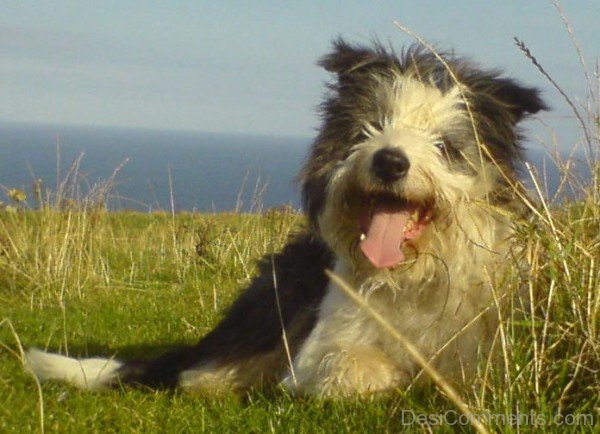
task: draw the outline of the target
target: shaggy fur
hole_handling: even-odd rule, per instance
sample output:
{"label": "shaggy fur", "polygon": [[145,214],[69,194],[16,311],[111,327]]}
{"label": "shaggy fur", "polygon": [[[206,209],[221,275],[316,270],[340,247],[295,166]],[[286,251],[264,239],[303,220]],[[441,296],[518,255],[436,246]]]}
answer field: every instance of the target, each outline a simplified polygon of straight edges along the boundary
{"label": "shaggy fur", "polygon": [[326,276],[324,271],[332,268],[420,350],[447,377],[461,381],[472,377],[480,353],[486,353],[497,327],[497,299],[502,299],[502,290],[491,285],[510,263],[512,223],[522,211],[517,196],[516,170],[520,156],[518,123],[525,117],[546,108],[537,91],[451,55],[441,58],[416,46],[398,55],[379,45],[372,47],[353,46],[339,39],[319,64],[334,75],[321,110],[323,125],[301,174],[304,207],[311,227],[293,238],[280,254],[262,260],[259,274],[233,305],[224,320],[194,347],[182,348],[154,360],[122,362],[93,359],[76,360],[31,349],[27,355],[28,366],[41,379],[59,378],[85,388],[104,387],[118,382],[182,388],[188,390],[240,390],[260,384],[282,382],[292,393],[331,396],[377,392],[407,385],[420,369],[399,343],[385,333],[364,310],[353,303]]}

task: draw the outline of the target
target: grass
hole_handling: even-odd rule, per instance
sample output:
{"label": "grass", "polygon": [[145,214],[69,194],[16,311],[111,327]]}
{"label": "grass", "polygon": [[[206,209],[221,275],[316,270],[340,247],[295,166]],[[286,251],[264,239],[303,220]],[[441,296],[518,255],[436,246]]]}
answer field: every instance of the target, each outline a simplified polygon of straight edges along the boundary
{"label": "grass", "polygon": [[[274,212],[258,215],[218,215],[113,213],[79,210],[61,211],[48,210],[0,213],[0,230],[2,245],[0,288],[2,311],[0,370],[0,395],[4,401],[0,407],[0,432],[29,432],[41,428],[40,406],[34,380],[23,371],[18,354],[19,343],[57,349],[79,355],[114,354],[127,358],[154,355],[175,344],[193,343],[219,320],[223,310],[254,272],[253,259],[281,247],[290,231],[303,222],[300,216],[287,212]],[[102,393],[83,393],[61,384],[44,384],[42,392],[45,431],[240,431],[259,432],[273,430],[305,432],[347,430],[396,430],[401,426],[393,415],[403,410],[405,400],[401,395],[383,400],[341,402],[297,401],[278,390],[256,391],[246,396],[201,396],[143,390],[119,390]],[[410,405],[413,409],[425,405],[452,409],[434,394]]]}
{"label": "grass", "polygon": [[[291,398],[281,389],[256,390],[242,396],[228,395],[211,396],[126,388],[97,393],[81,392],[63,384],[49,383],[41,387],[22,369],[21,347],[33,345],[76,355],[116,355],[120,357],[151,357],[175,345],[193,343],[219,321],[223,311],[255,273],[255,259],[281,248],[289,233],[303,224],[303,217],[288,211],[270,211],[262,214],[108,213],[103,208],[110,183],[93,187],[87,198],[74,201],[69,192],[78,190],[64,182],[53,194],[35,187],[36,210],[27,208],[23,191],[6,189],[9,204],[0,204],[0,432],[305,432],[439,432],[472,431],[470,424],[444,392],[435,388],[400,390],[383,397],[330,401]],[[497,339],[499,369],[482,364],[480,375],[470,388],[458,392],[473,414],[481,416],[485,430],[507,432],[597,432],[600,422],[600,165],[599,98],[586,72],[591,91],[583,110],[575,108],[575,115],[582,126],[582,142],[592,175],[588,184],[574,178],[568,162],[557,160],[565,181],[562,188],[575,190],[576,197],[556,204],[534,187],[530,219],[518,223],[517,241],[526,253],[526,266],[496,284],[511,287],[513,314],[503,316]],[[529,49],[519,40],[520,48],[536,67],[543,69]],[[523,287],[532,303],[524,305],[518,295]]]}
{"label": "grass", "polygon": [[[81,392],[62,384],[44,384],[39,395],[35,381],[23,370],[19,356],[19,344],[35,345],[78,355],[116,354],[123,358],[152,356],[176,344],[193,343],[219,320],[224,309],[254,273],[254,258],[281,247],[289,233],[303,223],[299,214],[272,211],[262,214],[166,214],[110,213],[94,208],[58,210],[49,207],[39,211],[0,212],[0,345],[0,432],[29,432],[44,429],[48,432],[93,431],[179,432],[214,431],[349,432],[401,431],[414,414],[429,415],[435,427],[435,414],[457,417],[461,414],[438,390],[400,391],[388,397],[330,402],[292,399],[279,389],[254,391],[244,396],[205,396],[131,389],[94,393]],[[520,319],[506,318],[503,325],[504,359],[510,368],[504,373],[490,373],[471,390],[460,393],[475,414],[508,415],[519,413],[550,419],[557,414],[597,415],[600,391],[598,333],[600,237],[598,231],[600,208],[590,197],[559,206],[551,215],[559,238],[537,218],[521,225],[519,236],[536,271],[528,275],[526,283],[531,285],[535,308]],[[580,425],[571,427],[576,432],[587,432],[589,420],[580,419]],[[517,427],[491,421],[487,429],[502,427],[517,432]],[[522,285],[518,275],[506,284]],[[436,426],[449,433],[457,426]],[[460,425],[461,430],[470,431],[468,425]]]}

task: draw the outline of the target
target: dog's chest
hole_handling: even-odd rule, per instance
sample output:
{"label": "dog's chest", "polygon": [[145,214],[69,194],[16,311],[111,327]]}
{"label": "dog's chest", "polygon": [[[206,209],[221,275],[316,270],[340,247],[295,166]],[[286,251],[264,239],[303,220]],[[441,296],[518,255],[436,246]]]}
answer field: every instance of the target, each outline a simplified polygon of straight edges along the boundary
{"label": "dog's chest", "polygon": [[[489,322],[494,320],[494,302],[490,286],[486,284],[481,273],[474,271],[469,275],[462,274],[454,279],[452,275],[445,279],[435,278],[416,280],[399,277],[394,280],[384,279],[378,281],[373,279],[357,282],[342,264],[338,264],[335,271],[368,301],[370,306],[407,339],[416,345],[426,355],[433,354],[449,342],[476,341],[484,337],[485,331],[493,328]],[[374,321],[372,313],[355,303],[337,286],[330,284],[320,310],[320,320],[328,324],[329,333],[339,333],[341,339],[368,345],[375,344],[396,360],[403,360],[406,351],[401,344]]]}

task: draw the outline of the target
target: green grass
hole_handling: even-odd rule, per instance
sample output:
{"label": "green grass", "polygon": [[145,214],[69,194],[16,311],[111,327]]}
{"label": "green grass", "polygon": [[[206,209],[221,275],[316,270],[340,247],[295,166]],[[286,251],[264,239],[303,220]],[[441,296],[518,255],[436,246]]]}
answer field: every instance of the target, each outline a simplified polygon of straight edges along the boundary
{"label": "green grass", "polygon": [[[46,431],[174,431],[237,431],[260,432],[272,430],[304,432],[325,431],[399,430],[400,418],[393,416],[409,405],[403,395],[363,401],[329,402],[298,400],[277,389],[255,391],[245,396],[205,396],[131,389],[92,393],[81,392],[62,384],[44,384],[42,390],[43,420],[35,382],[23,369],[18,356],[18,344],[65,350],[77,355],[117,355],[121,357],[149,357],[177,344],[194,342],[217,322],[223,311],[254,272],[253,260],[262,254],[280,248],[290,231],[301,224],[301,217],[288,213],[269,213],[265,215],[224,215],[210,216],[183,214],[174,216],[151,214],[60,212],[47,210],[38,212],[0,213],[0,231],[4,253],[0,258],[2,315],[0,367],[0,432],[27,432],[40,429],[42,419]],[[435,393],[411,404],[409,408],[431,407],[436,400],[435,408],[453,408]],[[60,253],[59,240],[69,243],[68,251]],[[69,219],[76,220],[78,225],[68,226]],[[202,244],[202,257],[197,252],[197,245]]]}
{"label": "green grass", "polygon": [[[36,211],[0,212],[0,401],[0,432],[29,432],[44,429],[48,432],[104,431],[167,432],[235,431],[252,432],[362,432],[401,431],[410,411],[423,415],[456,414],[453,405],[438,390],[400,391],[384,397],[359,400],[327,401],[293,399],[280,389],[257,390],[242,396],[208,396],[127,388],[99,393],[81,392],[63,384],[45,383],[39,392],[34,379],[23,370],[19,355],[19,345],[33,345],[78,355],[116,355],[123,358],[152,356],[176,344],[192,343],[214,326],[227,306],[255,272],[255,259],[281,247],[289,233],[303,223],[297,214],[272,212],[253,215],[226,215],[109,213],[96,210],[44,210]],[[508,415],[520,412],[550,418],[558,412],[592,414],[598,421],[598,275],[599,239],[597,224],[600,214],[597,203],[583,200],[561,208],[553,214],[558,231],[569,231],[559,238],[566,241],[560,253],[552,231],[537,220],[521,225],[520,239],[530,250],[530,262],[537,270],[532,281],[537,309],[518,319],[507,318],[503,326],[505,359],[510,371],[481,377],[474,389],[460,392],[475,413]],[[518,428],[491,423],[487,427],[517,432]],[[443,425],[436,428],[450,433],[458,426]],[[591,427],[581,424],[572,431],[584,432]],[[522,285],[517,276],[504,284]],[[468,432],[471,428],[461,424],[460,429]],[[564,276],[565,265],[571,277]]]}

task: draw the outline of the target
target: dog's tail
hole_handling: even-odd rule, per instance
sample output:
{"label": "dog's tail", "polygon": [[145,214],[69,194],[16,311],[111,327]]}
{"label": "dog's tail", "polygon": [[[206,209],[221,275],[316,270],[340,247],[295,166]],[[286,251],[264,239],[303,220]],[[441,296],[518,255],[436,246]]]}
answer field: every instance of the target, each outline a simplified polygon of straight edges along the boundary
{"label": "dog's tail", "polygon": [[119,371],[123,365],[123,363],[113,359],[99,358],[77,359],[55,354],[47,353],[36,348],[32,348],[25,353],[25,363],[26,367],[39,381],[54,380],[64,381],[82,389],[95,390],[110,387],[119,381]]}

